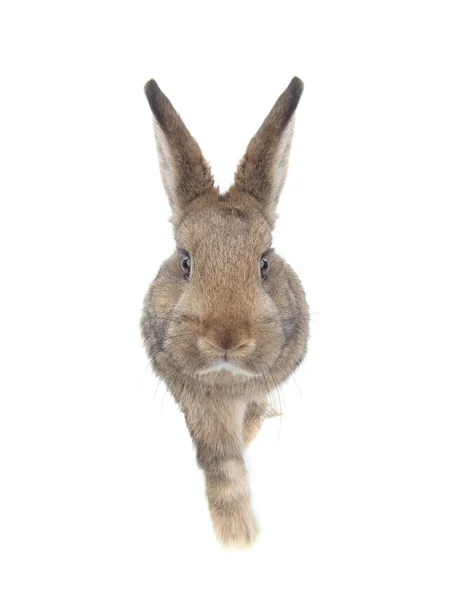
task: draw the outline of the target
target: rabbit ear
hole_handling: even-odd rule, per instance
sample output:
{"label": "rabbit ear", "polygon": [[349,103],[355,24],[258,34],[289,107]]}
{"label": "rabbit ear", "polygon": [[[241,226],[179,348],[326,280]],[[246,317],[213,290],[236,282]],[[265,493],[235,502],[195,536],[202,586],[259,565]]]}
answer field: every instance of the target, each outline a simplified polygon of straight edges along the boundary
{"label": "rabbit ear", "polygon": [[276,217],[275,209],[285,181],[294,126],[295,111],[303,90],[303,83],[298,77],[294,77],[286,89],[279,98],[256,134],[251,140],[244,156],[238,166],[235,176],[235,182],[230,191],[233,195],[233,189],[253,196],[261,203],[263,211],[269,221],[273,225]]}
{"label": "rabbit ear", "polygon": [[208,163],[205,160],[197,143],[191,135],[169,100],[160,89],[155,80],[151,79],[145,86],[145,93],[154,116],[154,124],[160,168],[163,184],[170,202],[176,221],[180,218],[189,203],[198,197],[208,193],[213,189],[214,184]]}

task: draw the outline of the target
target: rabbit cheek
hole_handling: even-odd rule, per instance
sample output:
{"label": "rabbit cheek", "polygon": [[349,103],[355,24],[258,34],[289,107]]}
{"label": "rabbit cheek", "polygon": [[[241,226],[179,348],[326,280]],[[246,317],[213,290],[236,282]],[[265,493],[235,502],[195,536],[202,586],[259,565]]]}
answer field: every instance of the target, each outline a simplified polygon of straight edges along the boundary
{"label": "rabbit cheek", "polygon": [[255,370],[264,371],[272,368],[280,353],[283,345],[283,334],[279,324],[273,324],[275,325],[269,328],[267,324],[265,329],[258,338],[258,349],[255,355]]}
{"label": "rabbit cheek", "polygon": [[196,334],[196,326],[188,321],[184,323],[183,319],[179,322],[172,323],[169,328],[166,343],[166,351],[182,369],[189,371],[193,371],[197,369],[199,365],[199,361],[193,349],[197,335]]}

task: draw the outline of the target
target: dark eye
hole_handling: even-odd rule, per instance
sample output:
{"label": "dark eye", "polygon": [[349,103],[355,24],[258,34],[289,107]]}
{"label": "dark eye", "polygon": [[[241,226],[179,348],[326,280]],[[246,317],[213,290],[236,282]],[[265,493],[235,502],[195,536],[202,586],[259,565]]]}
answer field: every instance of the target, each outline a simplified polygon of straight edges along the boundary
{"label": "dark eye", "polygon": [[269,269],[269,261],[264,257],[263,256],[260,260],[260,271],[262,279],[265,279],[268,273]]}
{"label": "dark eye", "polygon": [[185,256],[181,262],[181,266],[184,274],[187,279],[189,278],[191,269],[191,260],[189,256]]}

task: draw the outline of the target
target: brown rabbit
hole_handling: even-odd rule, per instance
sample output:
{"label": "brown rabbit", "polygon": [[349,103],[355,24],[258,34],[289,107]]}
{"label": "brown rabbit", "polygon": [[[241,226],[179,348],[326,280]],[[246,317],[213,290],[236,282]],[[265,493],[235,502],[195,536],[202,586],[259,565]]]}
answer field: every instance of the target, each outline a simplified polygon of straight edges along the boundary
{"label": "brown rabbit", "polygon": [[146,84],[145,92],[153,114],[162,180],[171,205],[176,249],[171,257],[162,265],[145,298],[141,324],[143,339],[155,373],[164,380],[182,410],[197,453],[197,461],[205,475],[209,507],[217,538],[226,546],[249,546],[254,542],[258,529],[252,511],[248,478],[242,450],[258,433],[267,410],[270,391],[287,379],[305,356],[308,336],[308,308],[300,281],[289,265],[271,249],[271,234],[276,218],[276,207],[286,176],[296,108],[303,90],[301,79],[295,77],[280,97],[249,145],[237,169],[234,183],[226,193],[220,193],[200,149],[168,99],[153,79]]}

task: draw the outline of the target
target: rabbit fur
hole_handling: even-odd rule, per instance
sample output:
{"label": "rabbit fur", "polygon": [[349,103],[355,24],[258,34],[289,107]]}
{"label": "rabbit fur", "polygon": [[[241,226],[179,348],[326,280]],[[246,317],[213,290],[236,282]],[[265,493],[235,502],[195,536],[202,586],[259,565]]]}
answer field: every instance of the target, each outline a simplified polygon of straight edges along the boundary
{"label": "rabbit fur", "polygon": [[196,450],[198,465],[204,471],[208,503],[215,533],[225,547],[244,547],[252,545],[258,533],[258,527],[252,511],[250,489],[242,451],[257,434],[267,413],[270,392],[286,380],[301,362],[306,352],[308,335],[308,308],[301,283],[294,271],[271,247],[271,235],[276,219],[276,209],[286,176],[296,109],[303,90],[301,79],[294,77],[250,142],[237,170],[233,185],[223,194],[215,186],[210,169],[200,149],[169,100],[152,79],[145,85],[145,92],[154,116],[154,125],[161,175],[171,208],[176,250],[163,264],[145,297],[141,323],[142,338],[154,371],[166,384],[182,411]]}

